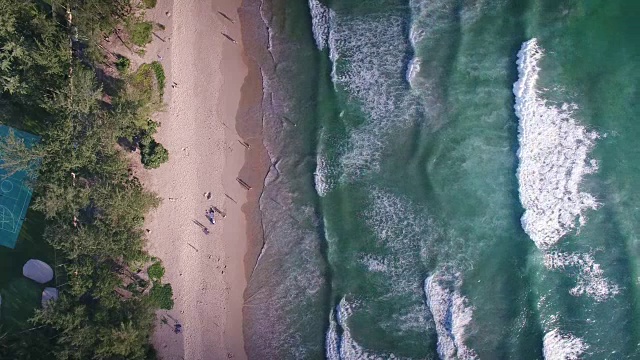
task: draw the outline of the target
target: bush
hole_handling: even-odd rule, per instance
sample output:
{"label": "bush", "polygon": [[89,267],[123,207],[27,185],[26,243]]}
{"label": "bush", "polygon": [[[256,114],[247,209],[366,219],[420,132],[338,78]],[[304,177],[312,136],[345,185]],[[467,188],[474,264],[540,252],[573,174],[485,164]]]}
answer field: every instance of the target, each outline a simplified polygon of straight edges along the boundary
{"label": "bush", "polygon": [[160,261],[157,261],[148,268],[147,272],[149,276],[150,279],[154,281],[160,281],[163,276],[165,272],[165,269]]}
{"label": "bush", "polygon": [[157,0],[143,0],[143,5],[144,3],[145,8],[150,9],[155,7],[157,3]]}
{"label": "bush", "polygon": [[[145,168],[149,169],[153,169],[158,168],[162,164],[168,161],[169,157],[168,151],[159,143],[149,136],[146,136],[140,144],[141,148],[141,161]],[[146,140],[148,138],[151,140]]]}
{"label": "bush", "polygon": [[126,73],[130,67],[130,61],[127,57],[121,56],[120,56],[116,62],[115,65],[118,71],[122,73]]}
{"label": "bush", "polygon": [[152,41],[153,23],[148,21],[130,21],[127,25],[127,29],[129,33],[130,39],[133,44],[139,46],[144,46]]}
{"label": "bush", "polygon": [[172,288],[170,284],[159,285],[159,283],[154,285],[150,292],[149,297],[152,302],[161,309],[170,310],[172,309],[174,305]]}

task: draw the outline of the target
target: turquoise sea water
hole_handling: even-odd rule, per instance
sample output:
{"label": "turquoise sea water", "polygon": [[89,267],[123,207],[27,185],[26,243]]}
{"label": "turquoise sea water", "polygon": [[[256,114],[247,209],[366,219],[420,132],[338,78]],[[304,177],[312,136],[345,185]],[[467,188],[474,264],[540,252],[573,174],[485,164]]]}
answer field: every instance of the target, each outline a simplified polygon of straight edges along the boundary
{"label": "turquoise sea water", "polygon": [[250,358],[279,358],[375,359],[380,358],[443,359],[634,359],[640,357],[640,304],[637,297],[640,250],[637,238],[640,200],[636,189],[640,188],[639,107],[640,3],[633,1],[400,0],[284,1],[264,1],[260,10],[269,31],[269,51],[261,63],[265,89],[265,143],[273,162],[261,201],[266,244],[247,289],[246,342]]}

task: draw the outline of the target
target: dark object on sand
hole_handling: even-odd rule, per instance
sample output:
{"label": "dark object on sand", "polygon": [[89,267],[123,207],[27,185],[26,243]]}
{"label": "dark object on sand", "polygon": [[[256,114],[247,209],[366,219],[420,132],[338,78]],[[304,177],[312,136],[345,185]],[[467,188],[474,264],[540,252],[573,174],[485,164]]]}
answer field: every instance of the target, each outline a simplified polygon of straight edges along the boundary
{"label": "dark object on sand", "polygon": [[206,235],[208,235],[210,233],[207,227],[202,224],[198,221],[196,220],[192,220],[195,224],[199,226]]}
{"label": "dark object on sand", "polygon": [[224,33],[221,33],[222,35],[235,44],[239,43],[234,39],[228,35]]}
{"label": "dark object on sand", "polygon": [[250,190],[251,189],[251,185],[250,187],[246,182],[239,178],[236,178],[237,182],[247,190]]}
{"label": "dark object on sand", "polygon": [[177,333],[175,334],[181,333],[182,329],[182,325],[178,323],[174,325],[174,333]]}
{"label": "dark object on sand", "polygon": [[223,218],[226,218],[226,213],[222,211],[218,208],[214,206],[213,206],[209,209],[212,211],[214,211],[222,215]]}
{"label": "dark object on sand", "polygon": [[232,23],[235,23],[235,21],[224,13],[220,11],[218,11],[219,14]]}
{"label": "dark object on sand", "polygon": [[235,203],[237,204],[237,201],[235,200],[229,195],[225,193],[225,196]]}

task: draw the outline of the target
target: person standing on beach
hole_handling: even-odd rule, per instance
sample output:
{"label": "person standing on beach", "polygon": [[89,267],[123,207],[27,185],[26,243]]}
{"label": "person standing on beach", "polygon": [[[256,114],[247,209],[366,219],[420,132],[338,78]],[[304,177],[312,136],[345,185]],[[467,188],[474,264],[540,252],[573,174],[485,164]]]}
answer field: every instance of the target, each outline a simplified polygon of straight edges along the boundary
{"label": "person standing on beach", "polygon": [[205,215],[208,219],[211,224],[214,225],[215,223],[215,216],[214,218],[215,213],[213,210],[209,209],[207,211],[206,209]]}

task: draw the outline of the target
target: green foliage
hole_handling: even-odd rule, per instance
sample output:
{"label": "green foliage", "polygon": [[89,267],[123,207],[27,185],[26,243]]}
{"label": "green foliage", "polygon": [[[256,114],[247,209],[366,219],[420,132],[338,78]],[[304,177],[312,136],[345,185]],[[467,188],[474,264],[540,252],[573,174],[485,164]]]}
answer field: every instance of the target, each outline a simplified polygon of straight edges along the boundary
{"label": "green foliage", "polygon": [[148,21],[144,21],[137,19],[132,19],[127,24],[127,29],[129,34],[129,38],[131,42],[135,45],[140,46],[144,46],[152,41],[153,23]]}
{"label": "green foliage", "polygon": [[40,11],[31,2],[11,0],[0,0],[0,55],[0,91],[13,95],[15,100],[23,103],[36,104],[44,99],[50,87],[42,87],[42,83],[50,85],[59,86],[64,83],[70,61],[70,54],[68,50],[68,40],[65,34],[60,29],[56,21]]}
{"label": "green foliage", "polygon": [[145,8],[150,9],[155,7],[157,3],[157,0],[143,0],[143,5],[144,3]]}
{"label": "green foliage", "polygon": [[170,284],[166,284],[162,285],[158,283],[153,286],[150,292],[149,297],[153,304],[157,305],[160,309],[171,310],[174,305],[172,288]]}
{"label": "green foliage", "polygon": [[[149,120],[152,114],[161,108],[161,91],[166,80],[160,64],[146,64],[133,73],[127,72],[128,60],[121,60],[116,65],[123,73],[123,86],[113,95],[110,103],[103,102],[103,86],[95,76],[96,63],[90,52],[99,50],[98,42],[119,24],[127,25],[131,40],[142,46],[151,40],[152,24],[132,18],[130,2],[126,0],[71,0],[64,6],[47,7],[46,2],[0,0],[0,106],[0,117],[15,117],[15,121],[41,136],[43,141],[32,150],[10,137],[0,145],[1,156],[9,159],[5,166],[11,170],[30,168],[34,162],[38,163],[38,175],[34,183],[34,209],[42,212],[45,219],[44,240],[56,250],[56,276],[61,297],[45,309],[39,310],[31,320],[28,336],[18,333],[0,334],[0,358],[39,359],[146,359],[153,353],[149,341],[157,308],[172,308],[172,286],[161,284],[159,269],[150,270],[157,282],[150,291],[144,291],[146,284],[129,269],[149,260],[144,248],[144,215],[159,203],[157,196],[146,190],[129,173],[129,161],[115,143],[122,137],[139,138],[145,166],[156,167],[168,158],[167,150],[152,139],[157,124]],[[73,26],[78,32],[69,32],[65,7],[73,9]],[[71,44],[83,51],[71,51]]]}
{"label": "green foliage", "polygon": [[116,61],[115,65],[118,71],[122,73],[127,73],[130,67],[130,61],[127,57],[121,56],[119,56],[117,61]]}
{"label": "green foliage", "polygon": [[149,267],[147,271],[148,274],[150,279],[154,281],[158,281],[161,280],[164,275],[165,271],[165,269],[160,261],[158,261],[149,266]]}

